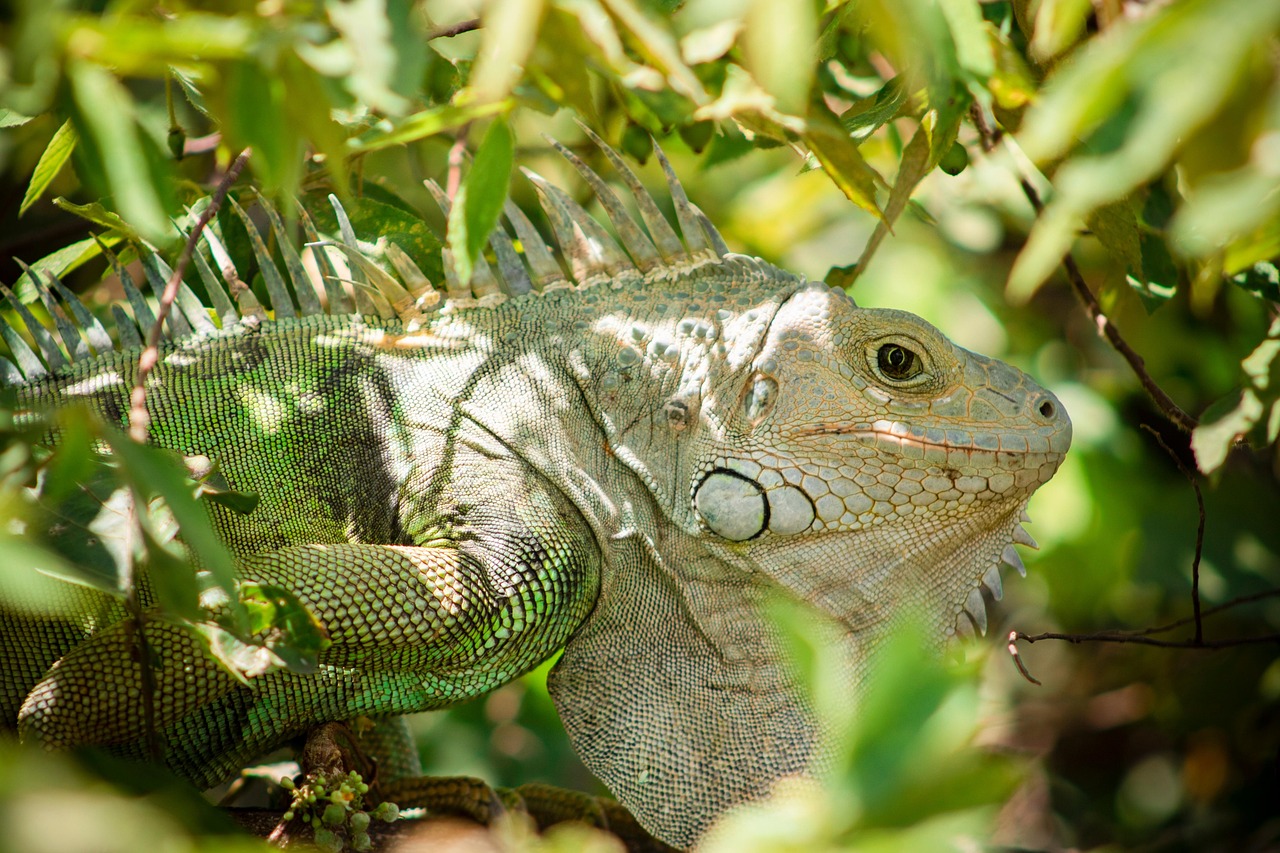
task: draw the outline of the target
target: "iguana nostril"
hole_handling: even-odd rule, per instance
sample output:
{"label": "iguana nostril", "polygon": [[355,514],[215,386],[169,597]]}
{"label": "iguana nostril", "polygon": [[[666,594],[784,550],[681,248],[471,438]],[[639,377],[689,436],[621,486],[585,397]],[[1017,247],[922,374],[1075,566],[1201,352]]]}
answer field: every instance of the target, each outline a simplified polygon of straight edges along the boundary
{"label": "iguana nostril", "polygon": [[1053,417],[1056,411],[1056,408],[1051,400],[1045,399],[1038,408],[1039,413],[1045,418],[1049,419]]}

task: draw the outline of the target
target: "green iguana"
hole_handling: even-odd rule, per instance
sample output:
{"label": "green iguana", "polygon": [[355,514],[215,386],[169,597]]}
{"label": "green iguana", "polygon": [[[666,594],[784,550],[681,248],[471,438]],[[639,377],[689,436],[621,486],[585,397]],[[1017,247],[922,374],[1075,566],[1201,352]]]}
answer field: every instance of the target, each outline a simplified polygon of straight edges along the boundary
{"label": "green iguana", "polygon": [[[643,825],[670,844],[689,846],[729,807],[765,796],[779,777],[817,772],[823,739],[768,610],[776,595],[804,603],[844,656],[852,701],[876,643],[913,613],[924,617],[931,648],[986,624],[983,588],[1000,597],[1000,562],[1022,569],[1012,543],[1034,544],[1019,525],[1028,496],[1054,474],[1070,444],[1070,422],[1059,400],[1015,368],[957,347],[925,321],[902,311],[860,308],[844,293],[728,250],[717,232],[686,196],[662,154],[678,232],[619,155],[593,136],[631,193],[640,221],[598,175],[562,146],[606,211],[618,240],[565,193],[530,173],[561,251],[559,258],[517,207],[505,209],[519,247],[500,224],[468,288],[445,255],[447,294],[437,292],[401,253],[388,251],[405,285],[348,247],[340,253],[369,284],[349,295],[326,274],[327,311],[285,243],[294,295],[270,264],[263,264],[273,311],[233,305],[202,258],[196,260],[212,305],[180,293],[177,335],[164,342],[146,391],[151,443],[215,462],[232,488],[261,497],[250,514],[209,506],[243,578],[292,589],[323,624],[331,641],[313,675],[277,668],[242,685],[211,662],[188,632],[160,621],[147,622],[146,639],[158,657],[154,712],[167,766],[201,787],[221,782],[254,757],[323,722],[440,709],[513,680],[563,648],[549,687],[577,752]],[[3,716],[26,739],[57,748],[99,743],[126,757],[147,755],[139,670],[121,611],[115,618],[45,626],[14,619],[0,625]],[[0,364],[28,412],[85,400],[112,421],[123,422],[151,309],[130,284],[133,319],[117,307],[119,346],[56,281],[42,292],[62,339],[28,319],[40,356],[4,326],[13,362]],[[312,247],[323,269],[330,250]]]}

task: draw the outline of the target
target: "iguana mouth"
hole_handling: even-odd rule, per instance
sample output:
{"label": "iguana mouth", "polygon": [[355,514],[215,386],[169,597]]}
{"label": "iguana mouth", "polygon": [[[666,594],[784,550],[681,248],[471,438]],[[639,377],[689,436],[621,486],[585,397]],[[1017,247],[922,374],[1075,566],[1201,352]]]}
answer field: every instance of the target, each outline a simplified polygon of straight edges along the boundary
{"label": "iguana mouth", "polygon": [[797,430],[794,435],[805,437],[819,435],[848,435],[887,450],[902,451],[909,449],[924,451],[932,450],[947,453],[954,451],[973,452],[1020,456],[1039,455],[1050,459],[1063,457],[1062,452],[1051,449],[1048,440],[1040,437],[1044,445],[1034,447],[1027,437],[1015,434],[977,433],[966,431],[929,428],[922,430],[902,422],[881,419],[871,423],[843,424],[824,424]]}

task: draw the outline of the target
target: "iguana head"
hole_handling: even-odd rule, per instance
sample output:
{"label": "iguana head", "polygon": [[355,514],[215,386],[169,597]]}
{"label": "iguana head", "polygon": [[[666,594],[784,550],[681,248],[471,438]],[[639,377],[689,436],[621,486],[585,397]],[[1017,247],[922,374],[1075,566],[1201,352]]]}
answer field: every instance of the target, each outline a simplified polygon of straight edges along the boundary
{"label": "iguana head", "polygon": [[896,310],[859,308],[843,293],[819,284],[800,288],[781,305],[760,334],[758,350],[741,368],[721,374],[713,393],[719,414],[690,479],[692,510],[705,533],[853,631],[903,619],[909,606],[927,617],[938,641],[987,623],[980,584],[999,590],[998,564],[1003,560],[1020,566],[1010,542],[1029,541],[1018,524],[1029,495],[1054,474],[1070,444],[1072,426],[1060,401],[1016,368],[958,347],[920,317]]}

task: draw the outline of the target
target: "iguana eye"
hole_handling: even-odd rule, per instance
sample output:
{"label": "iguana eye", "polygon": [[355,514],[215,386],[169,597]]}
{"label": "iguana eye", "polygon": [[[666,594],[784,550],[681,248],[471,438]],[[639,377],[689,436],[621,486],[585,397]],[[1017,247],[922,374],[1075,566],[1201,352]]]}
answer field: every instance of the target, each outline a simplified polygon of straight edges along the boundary
{"label": "iguana eye", "polygon": [[748,420],[754,423],[762,418],[772,406],[778,395],[778,384],[772,377],[761,375],[755,375],[744,401],[744,410]]}
{"label": "iguana eye", "polygon": [[889,343],[880,347],[877,353],[877,365],[884,376],[892,380],[902,381],[910,379],[920,374],[922,370],[921,358],[914,352],[898,344]]}

